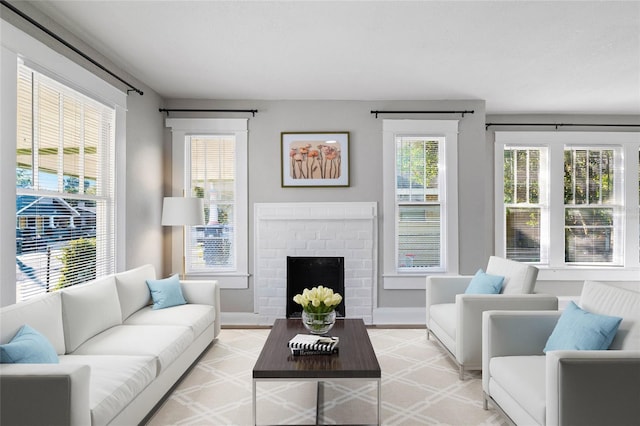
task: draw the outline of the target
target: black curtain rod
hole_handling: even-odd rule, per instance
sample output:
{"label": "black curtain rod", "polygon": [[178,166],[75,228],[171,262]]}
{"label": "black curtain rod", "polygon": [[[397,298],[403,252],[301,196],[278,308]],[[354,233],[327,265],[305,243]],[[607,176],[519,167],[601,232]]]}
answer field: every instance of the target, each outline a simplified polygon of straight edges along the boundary
{"label": "black curtain rod", "polygon": [[0,4],[6,7],[42,31],[79,55],[124,84],[129,87],[127,93],[133,91],[143,96],[143,91],[135,87],[96,61],[69,43],[56,34],[16,8],[5,0],[0,0]]}
{"label": "black curtain rod", "polygon": [[462,114],[462,118],[466,114],[473,114],[474,110],[449,111],[386,111],[372,110],[370,114],[374,114],[377,119],[379,114]]}
{"label": "black curtain rod", "polygon": [[556,130],[560,127],[568,126],[583,127],[640,127],[640,124],[604,124],[582,123],[584,124],[576,123],[486,123],[485,125],[487,130],[491,126],[554,126]]}
{"label": "black curtain rod", "polygon": [[168,117],[169,112],[234,112],[251,113],[254,118],[255,114],[259,111],[256,109],[170,109],[160,108],[159,111],[162,112],[166,112]]}

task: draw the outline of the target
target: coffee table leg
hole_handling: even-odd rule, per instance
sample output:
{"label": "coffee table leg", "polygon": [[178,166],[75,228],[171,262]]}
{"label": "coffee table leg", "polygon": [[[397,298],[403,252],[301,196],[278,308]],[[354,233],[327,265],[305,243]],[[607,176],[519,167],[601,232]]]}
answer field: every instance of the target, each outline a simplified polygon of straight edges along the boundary
{"label": "coffee table leg", "polygon": [[321,409],[324,403],[324,382],[318,380],[317,385],[317,390],[316,413],[316,425],[320,425],[321,415]]}
{"label": "coffee table leg", "polygon": [[254,426],[257,425],[256,413],[257,409],[256,404],[256,381],[254,378],[253,380],[252,402],[252,423]]}
{"label": "coffee table leg", "polygon": [[381,379],[377,379],[377,389],[378,393],[377,398],[377,424],[380,425],[382,424],[381,419]]}

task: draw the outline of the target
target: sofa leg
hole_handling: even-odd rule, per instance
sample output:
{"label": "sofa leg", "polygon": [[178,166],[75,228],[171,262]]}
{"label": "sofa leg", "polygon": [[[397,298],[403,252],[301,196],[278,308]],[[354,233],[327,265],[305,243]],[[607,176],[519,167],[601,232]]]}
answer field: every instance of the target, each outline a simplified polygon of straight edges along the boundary
{"label": "sofa leg", "polygon": [[464,367],[461,365],[459,365],[459,380],[464,380]]}
{"label": "sofa leg", "polygon": [[431,339],[430,338],[430,331],[427,327],[426,331],[427,335],[427,340]]}
{"label": "sofa leg", "polygon": [[486,394],[483,394],[483,408],[485,411],[488,410],[488,400]]}

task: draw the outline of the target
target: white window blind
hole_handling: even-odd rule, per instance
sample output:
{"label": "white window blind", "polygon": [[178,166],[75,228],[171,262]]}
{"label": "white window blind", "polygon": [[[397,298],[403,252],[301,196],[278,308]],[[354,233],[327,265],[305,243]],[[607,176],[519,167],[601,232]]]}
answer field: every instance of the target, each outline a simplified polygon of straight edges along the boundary
{"label": "white window blind", "polygon": [[186,137],[186,144],[190,167],[189,176],[189,188],[192,196],[204,199],[205,226],[188,227],[186,250],[186,273],[224,271],[233,271],[237,270],[236,241],[236,230],[237,226],[236,215],[237,194],[236,163],[236,135],[191,135]]}
{"label": "white window blind", "polygon": [[440,180],[440,167],[443,138],[412,136],[396,136],[396,192],[397,246],[396,260],[398,270],[408,271],[442,266],[442,210]]}
{"label": "white window blind", "polygon": [[115,210],[114,206],[115,110],[100,103],[20,63],[18,67],[16,171],[16,224],[17,300],[22,301],[41,293],[84,282],[114,272],[115,266]]}

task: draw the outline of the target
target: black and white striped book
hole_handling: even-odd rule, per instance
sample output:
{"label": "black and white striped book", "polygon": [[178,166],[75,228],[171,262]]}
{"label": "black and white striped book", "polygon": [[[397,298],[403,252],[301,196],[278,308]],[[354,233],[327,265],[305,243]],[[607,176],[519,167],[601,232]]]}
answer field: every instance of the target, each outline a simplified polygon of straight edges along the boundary
{"label": "black and white striped book", "polygon": [[339,341],[339,337],[325,336],[319,336],[307,334],[296,334],[288,343],[288,347],[292,349],[300,349],[310,351],[316,351],[330,353],[335,349]]}
{"label": "black and white striped book", "polygon": [[320,350],[312,350],[304,349],[290,348],[291,353],[294,357],[310,355],[329,355],[338,354],[339,352],[339,347],[335,347],[334,349],[330,351]]}

